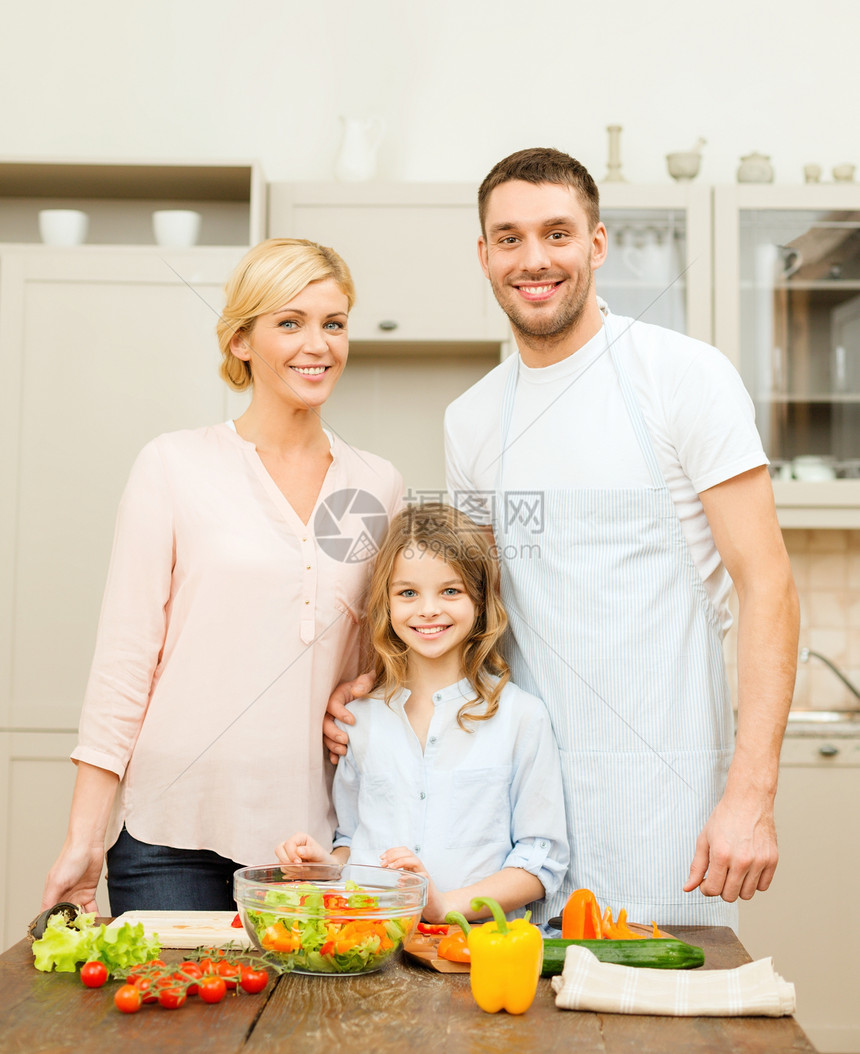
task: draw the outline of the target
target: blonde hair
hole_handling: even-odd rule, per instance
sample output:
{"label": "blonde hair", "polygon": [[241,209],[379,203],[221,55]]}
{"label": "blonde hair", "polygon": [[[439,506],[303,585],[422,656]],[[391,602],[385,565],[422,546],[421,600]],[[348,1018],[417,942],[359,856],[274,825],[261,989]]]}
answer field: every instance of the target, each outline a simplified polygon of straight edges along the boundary
{"label": "blonde hair", "polygon": [[486,533],[464,514],[442,502],[408,506],[392,522],[375,561],[368,596],[368,632],[374,660],[375,690],[382,689],[386,703],[406,684],[408,663],[408,647],[396,634],[391,626],[389,585],[397,556],[407,548],[423,550],[442,559],[459,574],[476,609],[475,624],[462,645],[461,662],[465,674],[477,696],[462,706],[457,715],[458,725],[468,732],[465,722],[487,720],[497,712],[499,697],[510,676],[509,668],[499,650],[499,641],[507,626],[507,618],[499,593],[499,568]]}
{"label": "blonde hair", "polygon": [[259,315],[270,313],[283,307],[312,282],[333,279],[348,299],[348,309],[352,309],[355,299],[354,283],[347,265],[334,250],[304,239],[269,239],[252,248],[243,258],[232,273],[225,286],[225,305],[216,327],[219,346],[222,357],[219,372],[228,385],[236,391],[244,391],[252,382],[250,363],[235,356],[230,348],[234,335],[248,333]]}

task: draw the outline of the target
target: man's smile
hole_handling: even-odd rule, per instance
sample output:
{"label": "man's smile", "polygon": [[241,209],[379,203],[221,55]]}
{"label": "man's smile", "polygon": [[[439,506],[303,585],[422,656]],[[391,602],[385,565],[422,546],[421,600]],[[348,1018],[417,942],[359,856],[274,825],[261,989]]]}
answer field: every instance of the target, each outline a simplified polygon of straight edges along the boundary
{"label": "man's smile", "polygon": [[534,283],[514,285],[522,297],[530,301],[540,301],[548,299],[552,296],[561,284],[561,281],[538,284]]}

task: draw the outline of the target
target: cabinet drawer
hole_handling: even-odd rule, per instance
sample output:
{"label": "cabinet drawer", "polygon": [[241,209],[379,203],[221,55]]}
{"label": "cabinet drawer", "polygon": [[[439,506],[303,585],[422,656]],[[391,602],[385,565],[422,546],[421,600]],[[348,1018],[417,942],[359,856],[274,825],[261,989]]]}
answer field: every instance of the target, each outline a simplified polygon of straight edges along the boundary
{"label": "cabinet drawer", "polygon": [[824,768],[860,767],[860,736],[833,735],[829,737],[825,736],[787,736],[784,740],[780,757],[781,766],[812,766]]}

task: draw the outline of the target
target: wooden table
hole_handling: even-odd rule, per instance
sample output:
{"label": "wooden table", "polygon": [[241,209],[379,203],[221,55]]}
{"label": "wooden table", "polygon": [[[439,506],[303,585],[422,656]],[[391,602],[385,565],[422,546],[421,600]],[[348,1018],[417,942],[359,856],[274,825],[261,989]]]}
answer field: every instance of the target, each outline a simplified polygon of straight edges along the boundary
{"label": "wooden table", "polygon": [[[114,981],[102,989],[86,990],[74,974],[44,974],[33,969],[30,945],[23,940],[0,956],[0,1049],[5,1054],[81,1054],[85,1052],[215,1054],[276,1054],[386,1054],[443,1054],[510,1054],[533,1051],[542,1054],[643,1054],[737,1052],[744,1054],[802,1054],[816,1050],[793,1018],[672,1018],[563,1011],[556,1008],[549,980],[541,980],[536,1001],[525,1015],[486,1014],[473,1003],[467,974],[440,974],[406,959],[365,977],[315,977],[287,975],[274,979],[261,995],[228,997],[220,1004],[208,1006],[194,998],[175,1012],[151,1004],[132,1016],[119,1013],[113,1005]],[[677,936],[706,950],[705,969],[734,967],[750,960],[732,931],[726,928],[677,927]],[[165,958],[179,960],[180,952],[167,952]]]}

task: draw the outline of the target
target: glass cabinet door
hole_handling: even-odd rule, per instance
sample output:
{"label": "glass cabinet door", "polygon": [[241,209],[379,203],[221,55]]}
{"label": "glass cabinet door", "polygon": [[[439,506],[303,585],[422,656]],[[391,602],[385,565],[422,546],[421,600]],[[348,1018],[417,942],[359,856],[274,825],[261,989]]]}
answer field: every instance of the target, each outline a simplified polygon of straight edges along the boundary
{"label": "glass cabinet door", "polygon": [[739,214],[741,371],[756,403],[759,427],[776,475],[779,479],[818,480],[860,477],[860,210],[802,209],[742,210]]}
{"label": "glass cabinet door", "polygon": [[608,251],[605,263],[595,274],[596,291],[607,303],[611,312],[679,331],[706,341],[712,342],[710,275],[710,200],[706,187],[643,187],[609,184],[601,187],[601,217],[607,229]]}

